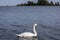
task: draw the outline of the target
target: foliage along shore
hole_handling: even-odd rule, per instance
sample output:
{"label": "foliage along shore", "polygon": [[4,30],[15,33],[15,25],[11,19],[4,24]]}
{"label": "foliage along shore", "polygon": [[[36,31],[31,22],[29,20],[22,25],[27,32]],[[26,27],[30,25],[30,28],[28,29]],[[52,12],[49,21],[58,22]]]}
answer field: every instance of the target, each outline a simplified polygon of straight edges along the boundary
{"label": "foliage along shore", "polygon": [[52,3],[54,2],[52,1],[50,1],[50,2],[46,0],[45,1],[39,0],[41,1],[38,0],[36,3],[32,1],[27,1],[27,3],[22,4],[24,3],[21,4],[17,4],[17,6],[60,6],[59,2]]}

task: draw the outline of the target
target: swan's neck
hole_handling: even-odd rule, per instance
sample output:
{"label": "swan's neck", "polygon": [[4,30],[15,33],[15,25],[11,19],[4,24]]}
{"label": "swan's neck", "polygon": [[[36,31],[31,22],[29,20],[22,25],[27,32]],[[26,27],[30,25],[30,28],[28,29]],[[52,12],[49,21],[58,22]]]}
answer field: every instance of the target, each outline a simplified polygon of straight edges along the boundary
{"label": "swan's neck", "polygon": [[33,28],[34,36],[37,36],[37,33],[34,25]]}

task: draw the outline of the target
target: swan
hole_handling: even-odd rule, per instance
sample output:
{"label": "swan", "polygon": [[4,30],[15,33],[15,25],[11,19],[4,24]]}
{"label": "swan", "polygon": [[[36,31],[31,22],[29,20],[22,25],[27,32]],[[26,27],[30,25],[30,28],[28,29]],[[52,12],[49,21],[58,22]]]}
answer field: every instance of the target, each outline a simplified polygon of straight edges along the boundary
{"label": "swan", "polygon": [[37,33],[35,28],[37,25],[38,24],[34,24],[33,27],[33,31],[34,33],[29,32],[25,32],[20,34],[15,34],[19,37],[37,37]]}

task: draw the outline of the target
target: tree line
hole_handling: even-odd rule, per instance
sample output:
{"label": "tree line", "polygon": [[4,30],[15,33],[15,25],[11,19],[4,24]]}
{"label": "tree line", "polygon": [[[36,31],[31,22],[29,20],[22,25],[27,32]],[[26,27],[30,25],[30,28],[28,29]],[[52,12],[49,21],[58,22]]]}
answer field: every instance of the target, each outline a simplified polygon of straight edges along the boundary
{"label": "tree line", "polygon": [[21,4],[17,4],[17,6],[60,6],[59,2],[55,2],[55,3],[52,1],[48,2],[50,1],[44,0],[45,1],[41,0],[40,1],[38,0],[36,3],[32,1],[27,1],[27,3],[22,4],[24,3]]}

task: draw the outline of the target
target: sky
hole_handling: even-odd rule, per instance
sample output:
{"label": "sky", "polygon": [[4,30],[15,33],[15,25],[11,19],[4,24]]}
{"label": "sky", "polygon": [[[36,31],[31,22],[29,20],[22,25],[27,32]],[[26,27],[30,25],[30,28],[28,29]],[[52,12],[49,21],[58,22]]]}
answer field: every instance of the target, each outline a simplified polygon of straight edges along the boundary
{"label": "sky", "polygon": [[[28,1],[38,1],[36,0],[0,0],[0,6],[13,6],[18,4],[27,2]],[[60,0],[49,0],[47,1],[52,1],[56,2],[59,1],[60,3]]]}

